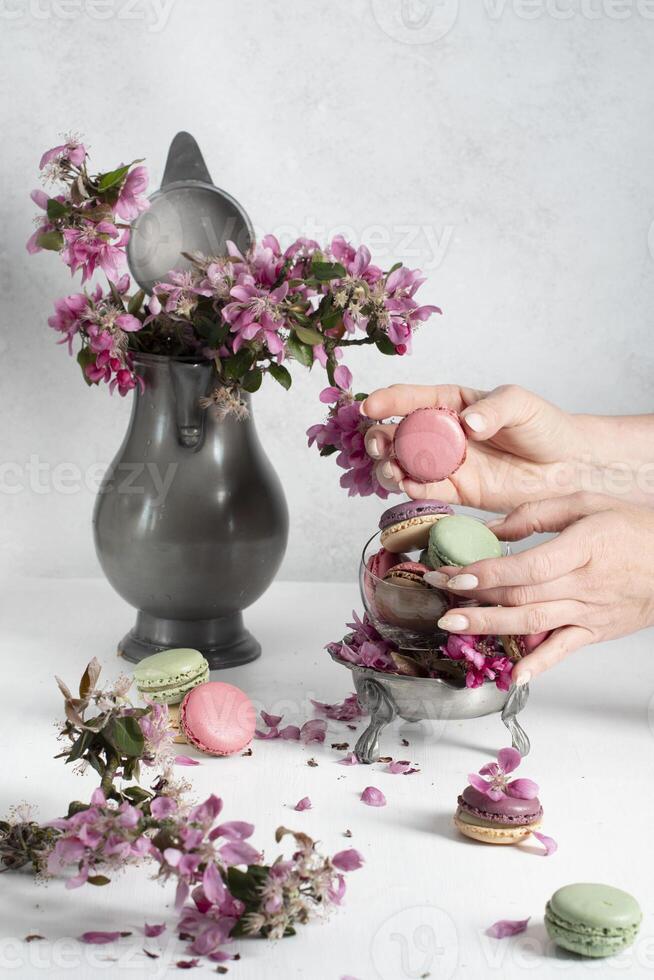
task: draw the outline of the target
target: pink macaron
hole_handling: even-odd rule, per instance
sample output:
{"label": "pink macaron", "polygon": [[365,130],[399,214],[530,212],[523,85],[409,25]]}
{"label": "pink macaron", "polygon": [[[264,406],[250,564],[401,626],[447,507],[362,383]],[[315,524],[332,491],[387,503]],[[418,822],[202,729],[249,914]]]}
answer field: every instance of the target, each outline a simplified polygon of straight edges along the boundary
{"label": "pink macaron", "polygon": [[419,409],[409,414],[399,423],[394,435],[394,454],[398,464],[405,474],[416,482],[424,484],[441,481],[452,475],[461,465],[466,458],[467,439],[456,412],[444,407]]}
{"label": "pink macaron", "polygon": [[211,681],[200,685],[188,692],[181,704],[179,716],[181,730],[188,741],[203,752],[214,755],[225,756],[233,754],[247,746],[254,736],[256,721],[256,714],[253,704],[243,691],[228,683]]}

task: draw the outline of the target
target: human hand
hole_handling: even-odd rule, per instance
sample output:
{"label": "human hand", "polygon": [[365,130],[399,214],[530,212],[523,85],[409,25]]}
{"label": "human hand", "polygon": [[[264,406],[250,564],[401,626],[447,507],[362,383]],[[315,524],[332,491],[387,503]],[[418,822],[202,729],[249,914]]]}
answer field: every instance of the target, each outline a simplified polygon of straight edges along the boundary
{"label": "human hand", "polygon": [[464,568],[445,567],[424,576],[431,584],[492,607],[452,608],[439,621],[439,627],[458,634],[532,634],[553,630],[548,639],[514,666],[512,678],[518,685],[543,672],[580,647],[634,632],[654,624],[654,512],[650,508],[619,504],[607,495],[577,493],[567,496],[522,504],[502,520],[491,522],[491,528],[502,540],[520,540],[535,532],[560,532],[556,538],[513,556],[481,561]]}
{"label": "human hand", "polygon": [[[601,418],[568,414],[533,393],[514,385],[502,386],[490,392],[452,385],[428,386],[395,385],[372,392],[362,404],[362,413],[374,420],[406,415],[418,408],[442,405],[459,412],[468,438],[468,450],[465,462],[448,480],[430,484],[419,484],[404,475],[392,458],[393,424],[371,425],[365,436],[366,451],[376,461],[375,474],[385,489],[403,491],[415,499],[434,498],[487,510],[508,511],[526,500],[537,500],[595,487],[612,492],[606,485],[606,469],[617,445],[627,447],[626,432],[638,429],[638,445],[651,447],[652,424],[641,437],[639,421]],[[616,492],[630,496],[622,472],[622,485]]]}

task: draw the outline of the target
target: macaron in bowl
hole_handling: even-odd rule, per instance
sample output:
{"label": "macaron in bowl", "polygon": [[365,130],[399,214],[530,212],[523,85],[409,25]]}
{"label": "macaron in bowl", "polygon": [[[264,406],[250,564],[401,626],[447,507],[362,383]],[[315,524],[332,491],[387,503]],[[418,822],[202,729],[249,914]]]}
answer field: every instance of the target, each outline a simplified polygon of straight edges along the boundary
{"label": "macaron in bowl", "polygon": [[221,756],[231,755],[246,747],[254,736],[256,717],[254,706],[246,694],[235,686],[224,682],[209,682],[193,689],[185,696],[180,709],[180,727],[186,739],[204,753]]}
{"label": "macaron in bowl", "polygon": [[482,521],[467,515],[445,516],[431,526],[429,534],[428,553],[429,562],[434,569],[444,566],[464,567],[481,560],[500,557],[503,553],[502,544],[493,532]]}
{"label": "macaron in bowl", "polygon": [[432,526],[445,516],[454,515],[454,510],[447,504],[438,500],[410,500],[389,508],[382,514],[379,523],[380,533],[380,541],[384,549],[392,553],[399,553],[427,547]]}
{"label": "macaron in bowl", "polygon": [[638,933],[642,918],[640,906],[634,897],[625,891],[605,884],[587,883],[577,883],[561,887],[552,896],[546,905],[545,924],[549,936],[558,946],[585,957],[597,958],[610,956],[632,945]]}
{"label": "macaron in bowl", "polygon": [[394,432],[393,451],[397,463],[404,473],[417,483],[425,484],[442,481],[452,475],[465,462],[467,447],[467,439],[456,412],[445,407],[419,408],[403,418]]}
{"label": "macaron in bowl", "polygon": [[187,648],[176,648],[162,651],[145,658],[134,667],[133,672],[138,691],[144,697],[156,703],[172,705],[179,704],[191,689],[209,680],[209,663],[198,650]]}

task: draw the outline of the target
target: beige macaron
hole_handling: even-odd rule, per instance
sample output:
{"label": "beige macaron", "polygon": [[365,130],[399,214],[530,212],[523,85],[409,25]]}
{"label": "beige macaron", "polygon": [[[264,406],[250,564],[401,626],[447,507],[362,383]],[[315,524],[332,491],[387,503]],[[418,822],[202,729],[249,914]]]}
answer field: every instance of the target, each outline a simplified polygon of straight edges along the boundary
{"label": "beige macaron", "polygon": [[460,833],[470,838],[484,843],[495,844],[515,844],[526,839],[541,826],[541,821],[537,820],[528,824],[518,825],[502,825],[481,819],[476,819],[463,813],[459,807],[454,816],[454,823]]}

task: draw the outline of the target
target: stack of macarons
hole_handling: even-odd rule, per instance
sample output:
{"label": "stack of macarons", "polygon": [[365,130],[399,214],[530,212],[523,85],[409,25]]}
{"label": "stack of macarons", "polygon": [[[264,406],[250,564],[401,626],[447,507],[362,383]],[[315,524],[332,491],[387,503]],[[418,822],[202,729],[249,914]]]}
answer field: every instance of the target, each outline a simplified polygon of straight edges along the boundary
{"label": "stack of macarons", "polygon": [[[474,597],[466,598],[430,584],[428,573],[445,567],[464,567],[478,561],[500,557],[503,553],[502,543],[484,522],[474,517],[458,513],[448,504],[436,499],[406,500],[385,510],[379,522],[381,548],[366,556],[361,577],[362,593],[368,613],[379,631],[398,645],[397,652],[404,664],[404,653],[416,649],[439,649],[446,640],[446,633],[436,625],[449,608],[475,603]],[[499,638],[506,655],[515,662],[535,649],[549,634],[542,633],[534,636],[503,636]],[[460,671],[465,680],[465,665],[459,664]]]}
{"label": "stack of macarons", "polygon": [[407,632],[406,645],[410,647],[412,634],[436,635],[438,631],[436,623],[457,600],[450,592],[431,586],[425,578],[427,573],[444,565],[464,565],[484,558],[497,557],[502,553],[501,543],[483,522],[469,516],[457,515],[452,507],[440,500],[414,500],[392,506],[383,513],[379,522],[381,548],[367,558],[362,584],[365,596],[380,620]]}
{"label": "stack of macarons", "polygon": [[167,649],[144,659],[133,669],[138,692],[147,700],[168,706],[171,729],[175,732],[175,741],[187,741],[206,753],[217,755],[228,755],[238,752],[248,744],[254,736],[256,716],[252,703],[245,693],[231,684],[209,681],[209,663],[198,650],[187,648]]}

